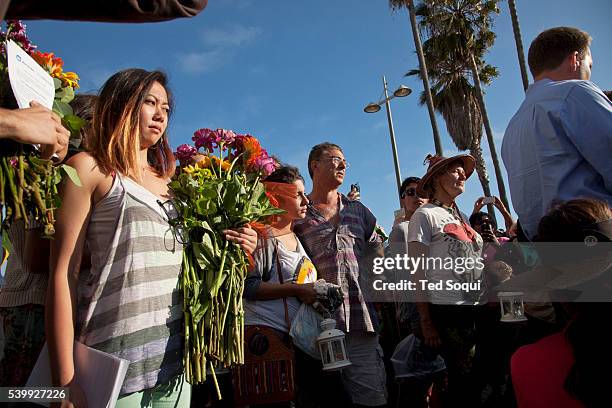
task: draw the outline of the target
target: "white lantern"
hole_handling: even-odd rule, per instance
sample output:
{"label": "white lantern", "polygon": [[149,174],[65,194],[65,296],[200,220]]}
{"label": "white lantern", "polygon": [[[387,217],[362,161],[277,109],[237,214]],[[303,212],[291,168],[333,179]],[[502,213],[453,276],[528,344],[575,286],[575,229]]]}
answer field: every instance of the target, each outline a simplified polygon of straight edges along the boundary
{"label": "white lantern", "polygon": [[317,338],[317,341],[323,365],[323,370],[329,371],[341,369],[342,368],[351,365],[346,352],[345,341],[345,334],[340,330],[336,329],[336,320],[328,318],[323,320],[320,324],[322,331]]}
{"label": "white lantern", "polygon": [[500,301],[501,313],[501,317],[500,321],[505,322],[519,322],[527,320],[524,313],[523,292],[499,292],[498,297]]}

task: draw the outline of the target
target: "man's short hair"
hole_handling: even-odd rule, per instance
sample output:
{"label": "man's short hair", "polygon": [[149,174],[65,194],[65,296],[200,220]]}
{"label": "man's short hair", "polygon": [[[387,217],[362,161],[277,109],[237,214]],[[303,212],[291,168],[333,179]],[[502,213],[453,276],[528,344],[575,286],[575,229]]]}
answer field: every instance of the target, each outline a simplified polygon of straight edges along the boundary
{"label": "man's short hair", "polygon": [[407,177],[402,183],[398,193],[399,193],[400,199],[402,195],[406,190],[410,184],[416,184],[420,181],[420,177]]}
{"label": "man's short hair", "polygon": [[313,177],[313,173],[311,165],[312,162],[319,160],[322,155],[325,151],[334,149],[342,152],[342,149],[338,145],[328,142],[324,142],[314,146],[311,150],[308,159],[308,171],[312,180]]}
{"label": "man's short hair", "polygon": [[546,70],[552,70],[560,66],[563,61],[572,53],[577,51],[581,60],[585,56],[592,39],[588,33],[573,27],[556,27],[547,30],[539,34],[533,41],[530,46],[528,53],[528,62],[530,70],[534,78]]}

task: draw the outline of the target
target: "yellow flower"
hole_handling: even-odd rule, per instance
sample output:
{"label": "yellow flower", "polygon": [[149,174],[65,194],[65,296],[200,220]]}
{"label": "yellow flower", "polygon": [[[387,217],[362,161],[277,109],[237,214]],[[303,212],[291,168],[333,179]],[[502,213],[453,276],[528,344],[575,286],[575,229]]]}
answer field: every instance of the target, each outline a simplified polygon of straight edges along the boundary
{"label": "yellow flower", "polygon": [[188,165],[183,168],[183,172],[187,174],[192,174],[196,171],[196,167],[192,166],[193,165]]}
{"label": "yellow flower", "polygon": [[59,73],[58,77],[63,83],[66,87],[67,86],[74,88],[79,88],[79,85],[77,81],[80,79],[78,75],[76,73],[72,72],[64,72],[60,74]]}

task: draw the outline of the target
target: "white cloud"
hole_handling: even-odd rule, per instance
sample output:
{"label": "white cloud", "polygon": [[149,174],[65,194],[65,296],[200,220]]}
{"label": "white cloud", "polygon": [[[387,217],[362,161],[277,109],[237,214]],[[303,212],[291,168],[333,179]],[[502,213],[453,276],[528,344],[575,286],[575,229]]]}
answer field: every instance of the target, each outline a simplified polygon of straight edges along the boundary
{"label": "white cloud", "polygon": [[223,28],[211,28],[206,30],[202,35],[203,49],[198,49],[187,52],[186,51],[178,55],[179,64],[183,71],[190,74],[197,74],[210,72],[216,70],[229,63],[236,54],[235,49],[251,42],[257,38],[263,31],[258,27],[242,26],[237,24]]}
{"label": "white cloud", "polygon": [[233,25],[226,28],[214,28],[208,29],[204,32],[202,37],[204,44],[214,47],[228,47],[239,46],[251,42],[260,35],[261,35],[262,31],[259,27],[254,27],[235,25]]}
{"label": "white cloud", "polygon": [[179,62],[182,70],[191,74],[211,72],[227,63],[230,60],[231,56],[228,52],[220,50],[208,50],[210,51],[194,52],[190,52],[179,56]]}

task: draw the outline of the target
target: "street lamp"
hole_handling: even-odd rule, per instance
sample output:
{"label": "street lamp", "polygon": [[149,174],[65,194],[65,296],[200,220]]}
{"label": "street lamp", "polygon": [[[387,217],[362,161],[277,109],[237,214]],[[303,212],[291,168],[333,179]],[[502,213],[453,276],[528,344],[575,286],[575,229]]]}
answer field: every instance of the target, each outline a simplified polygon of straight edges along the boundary
{"label": "street lamp", "polygon": [[364,112],[369,113],[377,113],[381,108],[381,106],[384,102],[386,109],[389,129],[396,176],[397,187],[399,192],[402,183],[396,144],[390,104],[390,100],[396,97],[404,97],[410,95],[412,91],[409,87],[402,85],[395,90],[392,96],[388,96],[387,82],[385,77],[383,75],[384,99],[377,102],[371,102],[364,108]]}

